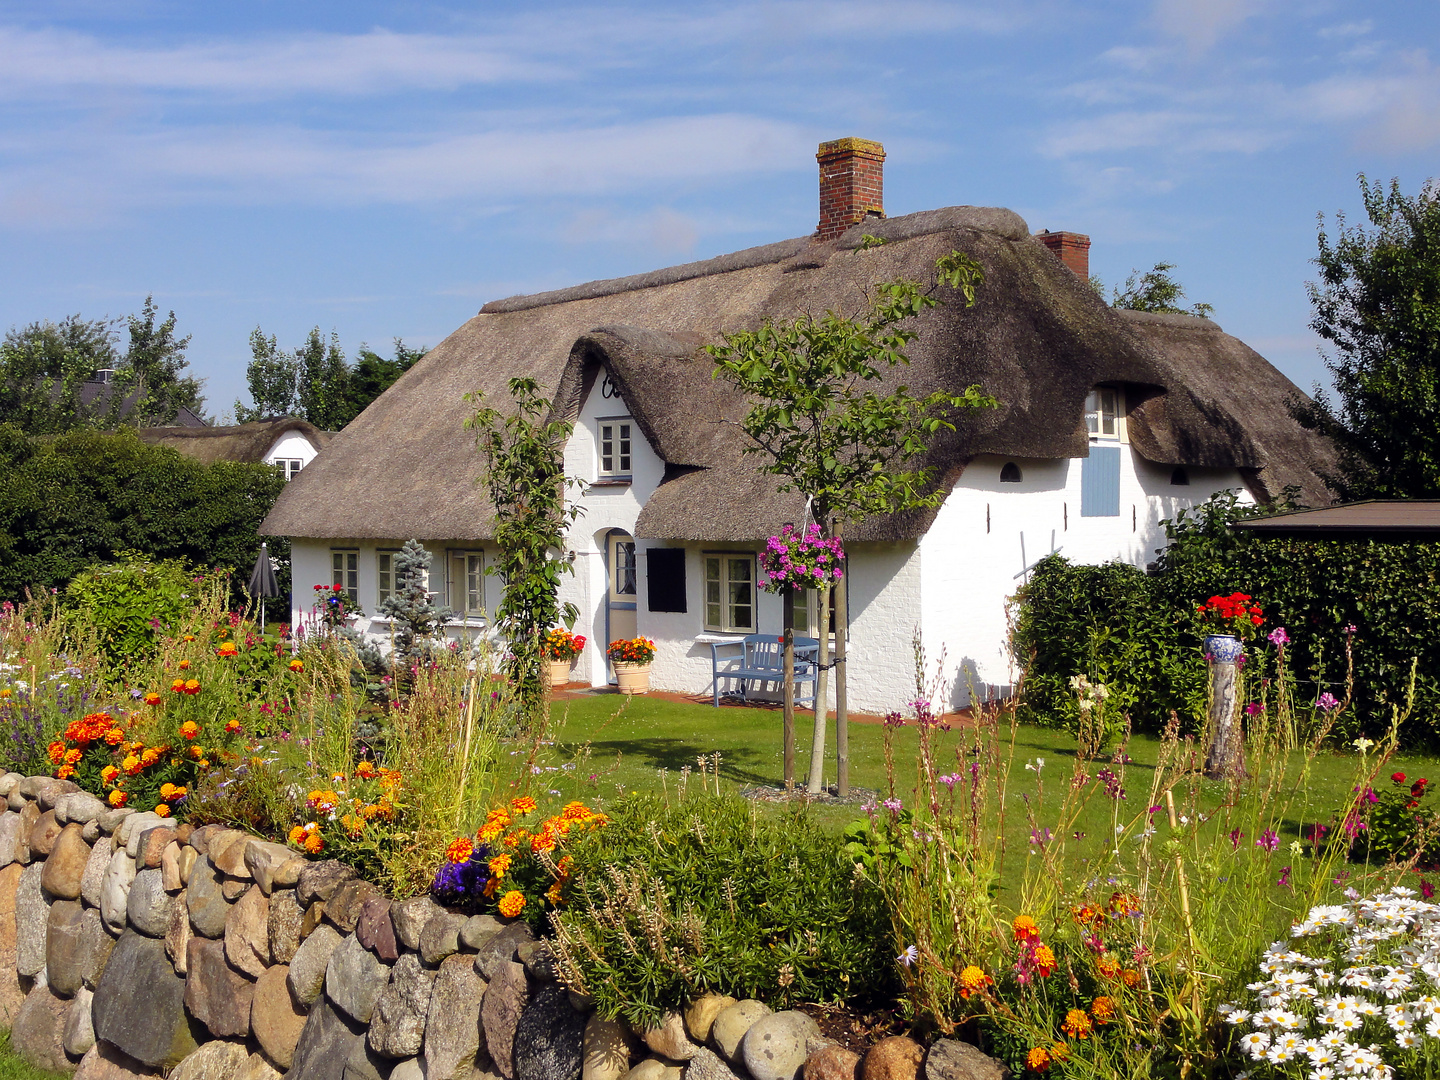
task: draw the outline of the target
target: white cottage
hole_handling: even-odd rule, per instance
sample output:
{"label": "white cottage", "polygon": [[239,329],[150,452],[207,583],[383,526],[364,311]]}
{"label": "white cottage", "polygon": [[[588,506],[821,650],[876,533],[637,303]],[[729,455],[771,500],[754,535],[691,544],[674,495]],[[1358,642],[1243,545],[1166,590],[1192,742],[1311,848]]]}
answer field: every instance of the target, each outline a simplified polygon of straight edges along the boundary
{"label": "white cottage", "polygon": [[287,480],[293,480],[329,442],[334,433],[322,431],[307,421],[296,417],[283,417],[237,425],[216,427],[200,426],[151,427],[137,429],[138,437],[148,443],[169,446],[206,464],[218,461],[257,462],[279,467]]}
{"label": "white cottage", "polygon": [[[462,395],[477,390],[503,411],[508,379],[525,374],[553,392],[555,412],[575,423],[564,458],[583,510],[562,556],[575,564],[563,592],[583,612],[577,630],[590,640],[575,677],[599,688],[612,681],[604,643],[639,633],[658,642],[652,686],[697,694],[711,690],[711,644],[781,629],[781,601],[757,590],[756,552],[783,523],[803,520],[804,504],[757,470],[737,425],[746,403],[711,375],[713,363],[702,347],[724,332],[807,311],[857,311],[872,284],[902,276],[933,281],[935,259],[956,249],[979,261],[986,275],[973,308],[954,296],[917,319],[911,366],[893,375],[918,392],[980,384],[1002,403],[935,443],[928,457],[947,496],[938,509],[848,525],[851,709],[884,713],[913,696],[912,636],[919,629],[933,658],[945,649],[951,706],[1009,689],[1006,604],[1036,560],[1054,551],[1080,562],[1148,562],[1164,541],[1160,521],[1227,488],[1264,502],[1291,488],[1312,505],[1331,501],[1316,469],[1329,461],[1329,448],[1293,422],[1285,403],[1300,391],[1257,354],[1204,318],[1112,311],[1086,283],[1088,238],[1068,232],[1037,235],[1009,210],[955,206],[886,220],[879,208],[879,144],[844,139],[821,146],[821,228],[814,235],[647,274],[493,302],[431,352],[348,427],[282,495],[262,531],[291,537],[296,622],[304,621],[314,585],[339,584],[368,613],[393,585],[393,554],[411,536],[433,552],[432,586],[457,613],[454,634],[481,632],[502,585],[484,572],[494,562],[493,523]],[[363,628],[384,637],[385,621],[368,617]],[[818,630],[813,598],[801,613]]]}

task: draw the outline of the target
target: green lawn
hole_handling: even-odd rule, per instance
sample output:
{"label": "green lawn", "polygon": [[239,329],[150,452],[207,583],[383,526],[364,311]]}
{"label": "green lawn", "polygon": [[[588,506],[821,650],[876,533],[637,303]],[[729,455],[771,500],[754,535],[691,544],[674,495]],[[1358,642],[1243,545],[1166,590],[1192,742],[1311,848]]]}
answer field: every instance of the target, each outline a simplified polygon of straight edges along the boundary
{"label": "green lawn", "polygon": [[31,1066],[15,1053],[11,1045],[10,1035],[8,1031],[0,1031],[0,1080],[62,1080],[63,1074],[50,1073]]}
{"label": "green lawn", "polygon": [[[674,790],[686,765],[695,771],[697,757],[719,751],[722,789],[733,791],[755,784],[779,785],[782,778],[781,714],[779,710],[713,707],[654,698],[600,694],[556,702],[553,707],[555,748],[566,797],[609,799],[622,792]],[[1035,772],[1024,767],[1043,757],[1045,789],[1038,823],[1049,826],[1071,776],[1076,749],[1075,739],[1063,732],[1025,725],[1015,727],[1012,757],[1010,725],[1001,723],[1001,752],[1009,761],[1010,788],[1005,833],[1009,850],[1025,850],[1029,836],[1026,795],[1032,807],[1037,796]],[[1115,811],[1122,823],[1145,811],[1162,742],[1150,736],[1133,736],[1127,749],[1131,760],[1124,769],[1125,800],[1115,805],[1102,796],[1093,799],[1071,831],[1084,843],[1095,843],[1112,832]],[[1318,756],[1301,792],[1291,801],[1280,831],[1287,843],[1304,823],[1331,820],[1331,812],[1342,805],[1356,782],[1357,756],[1327,752]],[[887,792],[881,726],[853,723],[850,730],[852,785]],[[897,791],[907,807],[913,805],[917,734],[912,724],[895,732]],[[1436,758],[1401,753],[1384,765],[1383,778],[1400,769],[1414,778],[1440,772]],[[807,712],[797,714],[797,779],[802,783],[808,772],[812,719]],[[964,732],[937,733],[936,771],[957,770],[955,754]],[[862,816],[857,806],[819,806],[813,811],[821,822],[837,829]],[[1220,804],[1225,785],[1204,781],[1199,788],[1198,809],[1208,812]],[[833,783],[833,721],[831,717],[826,782]],[[1298,775],[1300,758],[1297,753],[1290,764]]]}

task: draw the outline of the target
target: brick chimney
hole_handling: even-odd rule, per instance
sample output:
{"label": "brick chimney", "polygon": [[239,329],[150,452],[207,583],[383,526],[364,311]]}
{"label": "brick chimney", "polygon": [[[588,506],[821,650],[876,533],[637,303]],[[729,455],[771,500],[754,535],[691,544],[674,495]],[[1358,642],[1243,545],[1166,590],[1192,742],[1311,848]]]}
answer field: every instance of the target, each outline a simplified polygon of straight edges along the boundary
{"label": "brick chimney", "polygon": [[816,238],[821,241],[833,240],[851,226],[871,217],[884,218],[883,201],[883,164],[885,152],[881,143],[859,138],[845,138],[820,144],[816,156],[819,167],[820,189],[820,217]]}
{"label": "brick chimney", "polygon": [[1053,232],[1046,230],[1035,237],[1057,256],[1061,262],[1082,279],[1088,279],[1088,254],[1091,243],[1090,237],[1083,234],[1068,232]]}

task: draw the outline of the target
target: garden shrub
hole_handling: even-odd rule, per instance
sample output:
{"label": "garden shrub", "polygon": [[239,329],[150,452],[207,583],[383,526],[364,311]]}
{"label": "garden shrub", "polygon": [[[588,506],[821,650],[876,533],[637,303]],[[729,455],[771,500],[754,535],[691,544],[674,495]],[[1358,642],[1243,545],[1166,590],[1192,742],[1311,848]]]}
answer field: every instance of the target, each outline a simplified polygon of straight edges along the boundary
{"label": "garden shrub", "polygon": [[569,987],[594,996],[600,1014],[646,1025],[658,1024],[665,1013],[708,991],[763,1000],[780,1009],[794,1002],[866,1002],[890,997],[896,985],[890,933],[879,891],[842,851],[842,839],[827,833],[802,812],[778,818],[761,817],[753,805],[738,797],[690,797],[674,805],[639,795],[612,808],[609,825],[571,845],[573,864],[564,907],[553,917],[560,968]]}
{"label": "garden shrub", "polygon": [[1077,711],[1067,700],[1069,678],[1080,674],[1105,683],[1139,730],[1161,731],[1172,709],[1194,718],[1203,704],[1202,632],[1191,613],[1210,596],[1239,591],[1253,596],[1266,615],[1262,634],[1283,626],[1289,635],[1287,662],[1299,683],[1298,700],[1314,701],[1324,693],[1345,697],[1347,645],[1353,652],[1353,704],[1338,719],[1334,736],[1342,741],[1386,731],[1396,709],[1406,709],[1413,664],[1416,672],[1413,705],[1400,734],[1405,741],[1434,747],[1440,734],[1440,545],[1365,541],[1318,541],[1263,538],[1229,529],[1230,522],[1268,511],[1238,503],[1235,493],[1224,493],[1164,524],[1170,541],[1149,574],[1126,566],[1080,567],[1054,556],[1040,562],[1018,596],[1016,647],[1031,700],[1024,717],[1037,723],[1066,725]]}
{"label": "garden shrub", "polygon": [[162,632],[174,633],[178,624],[196,608],[199,593],[217,584],[206,575],[197,575],[178,560],[153,561],[132,552],[119,562],[95,565],[80,572],[66,588],[64,608],[77,624],[94,631],[99,646],[111,662],[125,662],[154,651]]}

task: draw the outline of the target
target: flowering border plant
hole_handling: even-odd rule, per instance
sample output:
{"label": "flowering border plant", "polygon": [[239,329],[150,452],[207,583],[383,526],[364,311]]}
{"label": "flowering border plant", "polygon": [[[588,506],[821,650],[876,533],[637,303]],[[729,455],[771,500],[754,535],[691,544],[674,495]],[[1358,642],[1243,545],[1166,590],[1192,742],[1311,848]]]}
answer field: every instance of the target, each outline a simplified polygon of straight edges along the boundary
{"label": "flowering border plant", "polygon": [[1263,612],[1258,604],[1253,603],[1253,597],[1237,591],[1227,596],[1214,595],[1195,609],[1206,633],[1216,635],[1233,635],[1244,642],[1253,638],[1264,621]]}
{"label": "flowering border plant", "polygon": [[302,818],[288,833],[289,843],[310,855],[327,854],[373,876],[379,868],[381,847],[390,841],[413,839],[404,821],[403,773],[362,756],[351,775],[338,772],[329,778],[334,787],[311,790],[306,795]]}
{"label": "flowering border plant", "polygon": [[582,635],[577,635],[562,626],[548,630],[542,641],[542,652],[546,659],[554,661],[563,660],[572,661],[580,655],[584,648],[587,639]]}
{"label": "flowering border plant", "polygon": [[1367,898],[1347,889],[1348,904],[1315,906],[1292,930],[1293,938],[1313,939],[1304,953],[1282,941],[1270,945],[1260,957],[1260,980],[1247,985],[1250,997],[1220,1007],[1220,1016],[1235,1028],[1237,1046],[1254,1064],[1252,1077],[1308,1076],[1323,1080],[1343,1075],[1388,1080],[1393,1076],[1432,1075],[1440,1038],[1440,998],[1435,991],[1440,969],[1440,905],[1417,900],[1412,889],[1395,887]]}
{"label": "flowering border plant", "polygon": [[824,588],[843,577],[844,553],[840,539],[822,536],[819,524],[812,524],[802,532],[791,525],[784,526],[779,535],[770,537],[759,557],[760,586],[763,590],[777,593]]}
{"label": "flowering border plant", "polygon": [[607,656],[610,661],[617,663],[630,663],[647,665],[653,662],[657,650],[654,640],[642,637],[631,639],[621,639],[611,642],[607,648]]}
{"label": "flowering border plant", "polygon": [[559,813],[532,826],[525,821],[538,810],[535,799],[521,795],[504,806],[493,808],[474,837],[457,837],[447,848],[446,859],[431,884],[431,893],[440,904],[508,918],[522,917],[534,927],[541,927],[547,907],[552,910],[563,904],[565,887],[570,881],[571,856],[557,853],[574,831],[603,827],[609,819],[575,800],[565,805]]}

